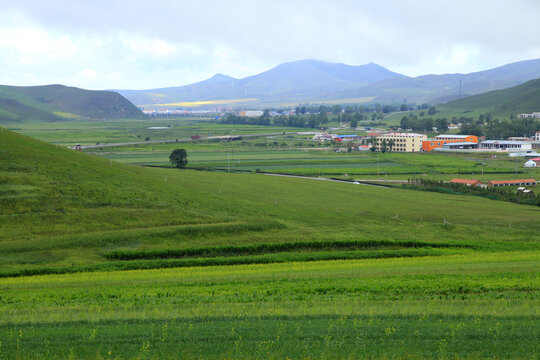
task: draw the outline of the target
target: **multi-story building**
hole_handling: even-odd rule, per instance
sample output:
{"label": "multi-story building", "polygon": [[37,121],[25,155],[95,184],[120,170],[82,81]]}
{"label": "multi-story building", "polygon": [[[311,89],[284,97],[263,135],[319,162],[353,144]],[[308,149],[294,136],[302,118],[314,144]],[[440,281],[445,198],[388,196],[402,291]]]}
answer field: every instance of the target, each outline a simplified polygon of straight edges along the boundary
{"label": "multi-story building", "polygon": [[391,132],[393,133],[388,133],[375,137],[374,144],[376,150],[380,151],[386,144],[386,150],[397,152],[420,152],[422,148],[422,142],[427,140],[427,136],[422,134],[412,133],[401,133]]}
{"label": "multi-story building", "polygon": [[430,139],[423,141],[422,146],[422,150],[426,151],[430,151],[436,148],[441,148],[444,144],[461,142],[468,143],[478,143],[478,137],[473,135],[437,135],[434,139]]}

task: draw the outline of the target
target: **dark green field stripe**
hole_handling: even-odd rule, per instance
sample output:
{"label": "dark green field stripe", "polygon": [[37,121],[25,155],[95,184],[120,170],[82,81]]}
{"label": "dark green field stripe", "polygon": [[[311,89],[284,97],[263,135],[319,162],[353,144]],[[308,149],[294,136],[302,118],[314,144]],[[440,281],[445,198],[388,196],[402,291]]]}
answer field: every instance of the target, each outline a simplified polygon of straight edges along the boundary
{"label": "dark green field stripe", "polygon": [[457,250],[424,248],[422,249],[392,250],[324,252],[302,253],[282,253],[248,256],[176,259],[141,260],[121,261],[110,262],[86,266],[64,267],[49,267],[29,269],[0,273],[0,277],[15,277],[54,274],[61,274],[85,272],[137,270],[168,268],[217,266],[238,265],[317,261],[334,260],[375,259],[384,258],[438,256],[452,254]]}
{"label": "dark green field stripe", "polygon": [[302,250],[310,251],[319,250],[353,250],[369,248],[423,248],[427,247],[436,248],[471,248],[471,245],[434,242],[401,241],[385,240],[370,240],[358,241],[353,240],[349,241],[337,241],[325,242],[321,241],[278,243],[268,243],[247,245],[207,247],[180,249],[155,249],[133,250],[116,250],[105,253],[104,257],[113,260],[159,259],[185,258],[188,257],[207,257],[228,256],[249,255],[264,254],[289,251]]}

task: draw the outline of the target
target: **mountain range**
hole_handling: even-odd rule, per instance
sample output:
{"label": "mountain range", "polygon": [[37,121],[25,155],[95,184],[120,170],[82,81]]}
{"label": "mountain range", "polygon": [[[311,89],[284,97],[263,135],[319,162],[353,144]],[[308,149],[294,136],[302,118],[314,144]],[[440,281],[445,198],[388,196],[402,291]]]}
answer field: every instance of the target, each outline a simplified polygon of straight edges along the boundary
{"label": "mountain range", "polygon": [[147,90],[116,90],[138,106],[182,106],[190,106],[184,103],[204,102],[208,105],[223,103],[257,106],[262,106],[309,102],[336,102],[425,103],[436,104],[460,98],[460,81],[461,83],[461,97],[477,94],[493,90],[507,88],[540,77],[540,58],[509,64],[489,70],[464,74],[427,75],[412,77],[397,73],[373,63],[357,66],[313,60],[306,60],[284,63],[262,73],[240,79],[221,74],[217,74],[206,80],[188,85]]}

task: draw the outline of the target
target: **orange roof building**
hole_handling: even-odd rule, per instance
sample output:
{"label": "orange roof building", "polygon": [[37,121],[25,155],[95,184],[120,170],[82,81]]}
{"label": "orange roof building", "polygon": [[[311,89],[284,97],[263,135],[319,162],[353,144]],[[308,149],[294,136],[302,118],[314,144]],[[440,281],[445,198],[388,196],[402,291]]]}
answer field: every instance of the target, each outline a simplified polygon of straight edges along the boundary
{"label": "orange roof building", "polygon": [[537,184],[536,180],[534,179],[520,179],[518,180],[509,180],[493,181],[489,181],[487,185],[491,187],[508,186],[533,186]]}
{"label": "orange roof building", "polygon": [[474,179],[465,179],[455,178],[451,180],[450,183],[467,185],[468,186],[477,186],[481,184],[482,184],[481,181]]}
{"label": "orange roof building", "polygon": [[431,151],[436,148],[441,148],[444,144],[448,143],[467,142],[474,143],[478,144],[478,137],[473,135],[440,135],[432,139],[427,140],[422,142],[422,151]]}

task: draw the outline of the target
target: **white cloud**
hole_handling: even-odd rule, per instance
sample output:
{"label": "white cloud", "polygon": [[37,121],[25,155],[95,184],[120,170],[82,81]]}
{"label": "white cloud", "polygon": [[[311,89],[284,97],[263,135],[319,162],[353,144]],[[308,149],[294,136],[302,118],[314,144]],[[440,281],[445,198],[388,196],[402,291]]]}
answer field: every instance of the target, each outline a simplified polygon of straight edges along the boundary
{"label": "white cloud", "polygon": [[93,69],[89,68],[85,68],[77,74],[84,78],[91,79],[96,79],[97,77],[97,72]]}
{"label": "white cloud", "polygon": [[60,83],[89,88],[150,88],[180,85],[201,80],[218,72],[237,77],[245,77],[265,70],[282,62],[309,58],[358,64],[373,62],[409,75],[436,73],[477,71],[511,62],[540,56],[540,23],[536,20],[540,14],[540,2],[533,0],[479,0],[431,1],[425,0],[368,2],[349,0],[330,2],[319,0],[294,0],[256,1],[239,0],[221,1],[201,0],[197,2],[154,0],[151,5],[142,0],[132,0],[127,8],[125,1],[111,0],[38,2],[30,0],[2,0],[2,22],[0,26],[0,83],[27,85],[50,83]]}

